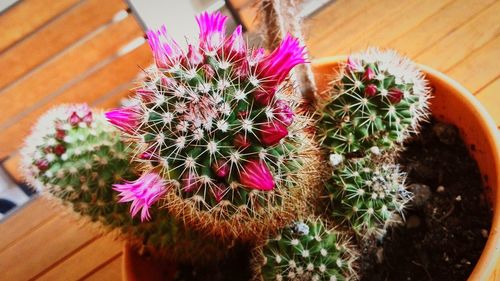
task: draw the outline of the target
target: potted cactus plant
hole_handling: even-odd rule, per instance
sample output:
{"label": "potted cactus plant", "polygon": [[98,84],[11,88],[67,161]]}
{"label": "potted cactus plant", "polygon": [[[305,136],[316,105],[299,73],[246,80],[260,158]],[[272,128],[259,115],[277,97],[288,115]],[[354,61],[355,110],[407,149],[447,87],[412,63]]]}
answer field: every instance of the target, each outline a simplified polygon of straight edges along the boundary
{"label": "potted cactus plant", "polygon": [[[435,71],[417,66],[393,52],[374,49],[353,56],[323,59],[312,63],[317,86],[316,111],[311,117],[302,100],[293,95],[294,86],[287,76],[294,66],[307,62],[305,50],[297,38],[287,35],[272,52],[246,46],[240,26],[229,36],[225,34],[226,18],[219,13],[204,13],[196,18],[200,29],[199,41],[183,48],[168,35],[165,27],[147,33],[156,64],[146,71],[147,77],[137,88],[131,105],[109,111],[103,115],[84,106],[62,106],[41,118],[24,150],[24,169],[31,184],[107,230],[112,230],[127,238],[131,245],[125,247],[124,276],[126,280],[190,280],[195,277],[178,274],[175,263],[207,264],[212,267],[224,258],[235,261],[238,245],[253,246],[252,267],[254,280],[368,280],[364,266],[368,256],[383,257],[384,241],[393,241],[391,229],[412,228],[403,221],[409,207],[415,208],[417,200],[427,195],[406,184],[408,166],[402,166],[401,153],[431,116],[457,125],[477,161],[486,184],[492,188],[498,201],[498,137],[491,123],[464,89]],[[496,215],[484,253],[471,278],[485,278],[491,275],[499,255],[497,230],[500,218]],[[461,117],[462,111],[470,115],[466,122]],[[141,255],[146,251],[156,258]],[[208,276],[196,276],[208,281]]]}

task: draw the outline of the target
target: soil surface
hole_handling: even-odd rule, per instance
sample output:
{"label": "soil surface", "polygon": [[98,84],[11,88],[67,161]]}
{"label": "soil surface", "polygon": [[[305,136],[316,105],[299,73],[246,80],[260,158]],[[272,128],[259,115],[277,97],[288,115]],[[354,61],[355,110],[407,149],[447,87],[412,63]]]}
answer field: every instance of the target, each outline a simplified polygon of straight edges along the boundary
{"label": "soil surface", "polygon": [[361,264],[364,281],[415,280],[455,281],[466,280],[472,271],[482,251],[488,236],[492,218],[491,210],[487,202],[481,181],[481,177],[476,162],[469,156],[468,151],[454,126],[433,121],[422,128],[422,133],[406,143],[406,149],[398,160],[408,174],[407,182],[411,191],[415,193],[416,198],[405,215],[406,221],[404,225],[390,229],[382,242],[374,240],[376,247],[364,247],[365,254]]}

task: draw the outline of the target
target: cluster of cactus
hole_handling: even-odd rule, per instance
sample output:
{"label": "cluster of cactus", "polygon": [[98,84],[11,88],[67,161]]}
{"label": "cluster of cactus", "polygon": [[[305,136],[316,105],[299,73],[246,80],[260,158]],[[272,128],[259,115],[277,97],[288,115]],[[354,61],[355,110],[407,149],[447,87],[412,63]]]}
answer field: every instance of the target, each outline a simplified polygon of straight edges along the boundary
{"label": "cluster of cactus", "polygon": [[395,155],[394,151],[398,151],[407,137],[418,130],[420,122],[428,117],[428,92],[427,83],[422,74],[412,62],[392,51],[381,51],[377,49],[370,49],[363,53],[352,55],[341,65],[338,75],[332,82],[329,97],[321,104],[319,124],[322,146],[330,153],[329,160],[334,169],[333,173],[325,188],[332,205],[332,215],[349,224],[360,235],[383,234],[387,226],[397,218],[396,213],[401,213],[412,196],[406,189],[404,182],[406,176],[395,163]]}
{"label": "cluster of cactus", "polygon": [[22,151],[24,173],[30,185],[72,208],[74,212],[108,230],[116,230],[122,235],[140,245],[145,245],[156,250],[164,250],[180,261],[195,261],[216,260],[224,255],[224,246],[219,243],[187,229],[164,210],[152,208],[153,221],[143,223],[129,215],[129,206],[118,202],[118,192],[111,188],[112,184],[123,179],[133,180],[137,177],[129,165],[130,151],[120,139],[120,133],[107,123],[102,113],[90,110],[86,105],[63,105],[53,109],[42,116],[30,135],[26,140],[26,144]]}
{"label": "cluster of cactus", "polygon": [[[240,237],[242,232],[255,233],[255,227],[266,226],[262,221],[264,215],[270,220],[284,218],[286,212],[280,212],[285,201],[293,201],[292,191],[299,181],[304,181],[301,170],[307,158],[304,153],[312,144],[302,131],[307,119],[296,112],[297,104],[290,99],[290,88],[286,80],[289,71],[296,65],[305,61],[304,50],[296,39],[288,36],[275,51],[267,55],[262,48],[252,50],[246,47],[240,26],[229,37],[225,35],[225,17],[219,13],[211,14],[204,13],[197,17],[200,30],[199,45],[188,45],[186,52],[167,34],[164,27],[157,31],[148,31],[148,41],[153,51],[156,65],[147,71],[147,78],[137,90],[134,105],[113,110],[105,114],[108,120],[123,132],[124,136],[136,149],[134,159],[142,173],[155,180],[148,190],[149,200],[129,199],[139,208],[147,209],[160,198],[165,198],[166,207],[184,220],[224,235],[232,233]],[[120,191],[125,198],[131,198],[140,187],[130,184],[120,186]],[[255,217],[255,225],[249,222]],[[229,222],[224,226],[218,222]]]}
{"label": "cluster of cactus", "polygon": [[329,281],[334,281],[351,280],[355,278],[355,272],[353,268],[353,264],[356,257],[355,252],[345,237],[334,229],[328,229],[320,219],[309,219],[308,220],[296,222],[290,226],[282,229],[276,238],[267,240],[264,245],[256,249],[255,256],[255,263],[254,267],[260,279],[265,281],[298,280]]}

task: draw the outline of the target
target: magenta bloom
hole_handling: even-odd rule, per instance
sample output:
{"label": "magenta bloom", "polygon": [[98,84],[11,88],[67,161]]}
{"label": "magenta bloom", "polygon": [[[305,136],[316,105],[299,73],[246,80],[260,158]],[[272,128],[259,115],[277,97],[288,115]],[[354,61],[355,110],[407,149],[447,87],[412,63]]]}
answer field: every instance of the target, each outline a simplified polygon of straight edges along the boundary
{"label": "magenta bloom", "polygon": [[113,189],[118,192],[120,197],[122,197],[119,201],[120,203],[127,202],[132,202],[130,209],[131,215],[134,217],[141,210],[141,221],[150,220],[149,208],[164,195],[167,191],[164,180],[157,173],[144,173],[140,178],[134,181],[127,181],[123,184],[114,184]]}
{"label": "magenta bloom", "polygon": [[404,94],[403,93],[400,89],[396,88],[391,88],[388,93],[388,97],[391,102],[391,103],[396,104],[400,102],[403,97]]}
{"label": "magenta bloom", "polygon": [[352,72],[360,72],[364,70],[362,65],[360,61],[357,59],[350,57],[348,57],[347,62],[347,69]]}
{"label": "magenta bloom", "polygon": [[286,126],[283,124],[279,122],[272,123],[271,121],[260,126],[259,137],[261,143],[265,145],[270,146],[277,144],[282,139],[288,135],[288,131]]}
{"label": "magenta bloom", "polygon": [[375,77],[375,73],[372,69],[372,68],[368,66],[365,71],[364,75],[364,79],[368,81],[374,79]]}
{"label": "magenta bloom", "polygon": [[105,113],[105,116],[109,122],[122,131],[127,133],[132,134],[139,125],[141,116],[137,107],[123,107],[116,109],[112,110]]}
{"label": "magenta bloom", "polygon": [[304,47],[301,47],[298,39],[293,37],[289,33],[277,48],[270,54],[264,57],[257,62],[256,63],[256,74],[259,79],[261,79],[261,87],[255,93],[255,99],[262,104],[269,104],[277,88],[286,78],[293,67],[297,65],[305,62],[305,51]]}
{"label": "magenta bloom", "polygon": [[277,100],[275,103],[273,112],[279,121],[280,120],[285,126],[289,126],[293,123],[294,115],[294,114],[292,110],[286,101],[282,100]]}
{"label": "magenta bloom", "polygon": [[81,119],[78,115],[77,112],[73,112],[69,118],[68,120],[71,126],[75,126],[79,124],[78,123],[82,120]]}
{"label": "magenta bloom", "polygon": [[205,12],[196,17],[197,22],[200,30],[199,38],[200,42],[200,48],[206,52],[211,52],[221,47],[224,42],[225,25],[227,17],[218,12],[212,14]]}
{"label": "magenta bloom", "polygon": [[243,37],[242,30],[242,26],[240,25],[235,29],[233,33],[225,43],[224,50],[225,48],[225,52],[224,56],[228,58],[231,61],[238,61],[244,58],[246,54],[246,46],[245,41]]}
{"label": "magenta bloom", "polygon": [[169,68],[177,63],[183,54],[182,50],[175,40],[169,36],[164,25],[159,30],[155,31],[151,30],[147,32],[147,39],[154,56],[156,65],[161,69]]}
{"label": "magenta bloom", "polygon": [[152,90],[148,89],[141,88],[141,89],[136,90],[136,94],[141,98],[141,100],[147,103],[149,103],[153,101],[155,97],[154,98],[154,93]]}
{"label": "magenta bloom", "polygon": [[193,171],[189,170],[185,172],[184,173],[181,180],[184,192],[194,192],[198,190],[200,188],[201,184],[200,180]]}
{"label": "magenta bloom", "polygon": [[367,85],[364,92],[366,97],[372,97],[376,95],[377,91],[377,86],[373,84],[368,84],[370,85]]}
{"label": "magenta bloom", "polygon": [[240,173],[240,182],[244,185],[250,188],[264,191],[268,191],[273,189],[275,185],[272,175],[267,166],[265,162],[255,159],[249,161],[244,164]]}
{"label": "magenta bloom", "polygon": [[225,160],[220,159],[218,160],[212,164],[212,168],[218,177],[224,178],[228,176],[230,171],[230,169]]}

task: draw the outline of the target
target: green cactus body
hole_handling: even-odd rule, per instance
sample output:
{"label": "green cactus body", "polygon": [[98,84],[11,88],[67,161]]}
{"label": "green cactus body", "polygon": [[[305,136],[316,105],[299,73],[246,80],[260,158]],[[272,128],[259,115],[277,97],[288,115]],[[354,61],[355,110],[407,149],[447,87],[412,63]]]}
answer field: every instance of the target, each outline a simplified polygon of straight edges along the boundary
{"label": "green cactus body", "polygon": [[122,179],[133,179],[138,176],[129,168],[130,152],[121,140],[119,132],[107,123],[101,113],[96,114],[84,105],[73,106],[61,106],[53,109],[40,118],[31,135],[27,138],[25,146],[22,151],[23,157],[23,169],[29,184],[53,198],[56,198],[82,216],[108,230],[118,230],[124,236],[140,245],[144,244],[156,250],[168,252],[170,256],[178,261],[215,261],[224,254],[224,246],[218,242],[186,229],[180,224],[165,210],[161,210],[157,207],[152,208],[153,220],[143,223],[129,215],[129,204],[118,203],[117,192],[110,187],[113,183]]}
{"label": "green cactus body", "polygon": [[428,88],[422,74],[412,62],[393,51],[382,51],[370,48],[367,52],[350,56],[347,62],[342,65],[339,73],[332,82],[331,93],[331,98],[322,105],[319,124],[323,145],[333,153],[342,154],[359,152],[363,153],[373,148],[381,152],[396,148],[411,133],[417,130],[419,122],[426,119],[428,112]]}
{"label": "green cactus body", "polygon": [[333,216],[348,223],[358,234],[383,234],[386,226],[395,220],[395,214],[402,213],[406,203],[410,200],[412,195],[406,188],[404,184],[405,174],[399,171],[399,166],[374,162],[371,158],[367,157],[366,158],[354,159],[347,161],[336,169],[333,174],[331,180],[326,183],[326,189],[332,204],[331,208]]}
{"label": "green cactus body", "polygon": [[259,279],[268,281],[273,280],[313,280],[318,281],[351,280],[355,279],[353,264],[357,256],[344,237],[339,233],[332,229],[327,229],[321,220],[308,220],[305,222],[296,222],[292,226],[284,228],[276,238],[267,240],[264,246],[257,248],[254,258],[255,271]]}

